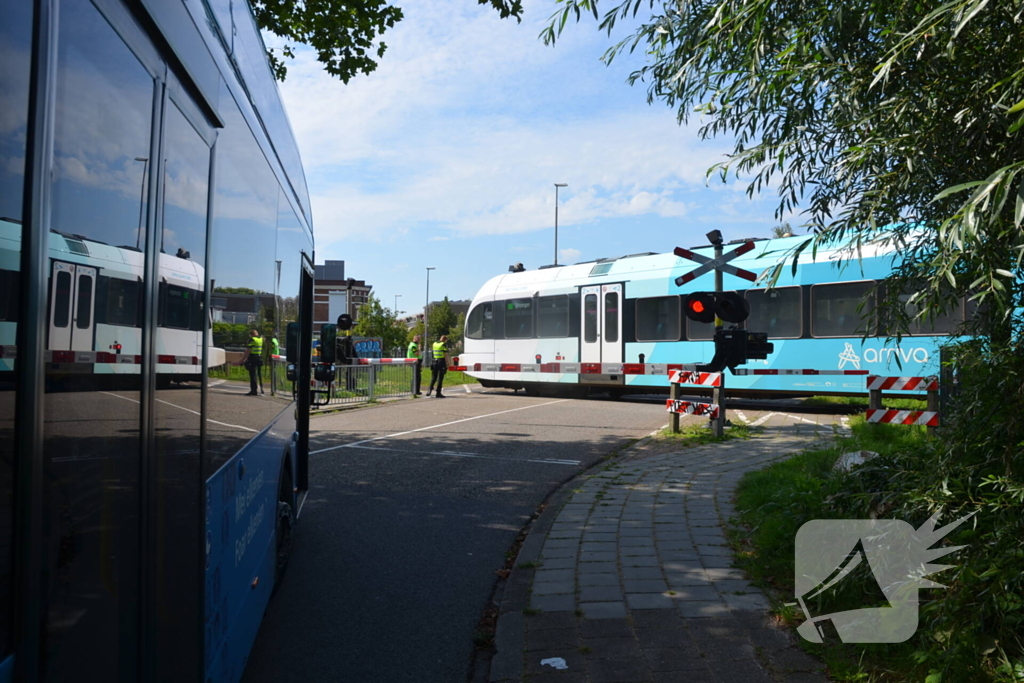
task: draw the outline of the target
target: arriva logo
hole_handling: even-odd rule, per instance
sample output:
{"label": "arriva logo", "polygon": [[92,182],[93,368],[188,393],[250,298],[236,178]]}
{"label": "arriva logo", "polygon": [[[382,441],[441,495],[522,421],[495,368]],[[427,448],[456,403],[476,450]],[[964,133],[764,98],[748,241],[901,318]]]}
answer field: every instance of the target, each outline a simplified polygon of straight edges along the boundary
{"label": "arriva logo", "polygon": [[844,350],[838,354],[838,369],[842,369],[848,364],[853,365],[854,369],[861,369],[861,362],[868,363],[888,363],[895,359],[905,362],[927,363],[930,359],[929,351],[922,347],[904,348],[900,347],[894,348],[875,348],[869,347],[862,350],[862,356],[858,356],[852,344],[846,342]]}

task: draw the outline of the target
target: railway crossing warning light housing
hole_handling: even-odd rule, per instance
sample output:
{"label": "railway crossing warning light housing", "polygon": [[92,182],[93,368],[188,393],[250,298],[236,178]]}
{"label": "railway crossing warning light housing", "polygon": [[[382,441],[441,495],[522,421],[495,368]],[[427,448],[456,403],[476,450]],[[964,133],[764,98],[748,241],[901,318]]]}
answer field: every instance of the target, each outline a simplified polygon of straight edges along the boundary
{"label": "railway crossing warning light housing", "polygon": [[714,322],[716,316],[725,322],[737,324],[746,320],[749,315],[749,302],[739,294],[735,292],[694,292],[686,296],[684,307],[687,317],[697,322],[706,323]]}
{"label": "railway crossing warning light housing", "polygon": [[767,333],[754,333],[740,329],[718,329],[714,335],[715,353],[710,364],[697,366],[697,370],[703,372],[720,372],[727,367],[733,370],[738,366],[746,363],[750,360],[763,360],[774,351],[774,345],[768,341]]}

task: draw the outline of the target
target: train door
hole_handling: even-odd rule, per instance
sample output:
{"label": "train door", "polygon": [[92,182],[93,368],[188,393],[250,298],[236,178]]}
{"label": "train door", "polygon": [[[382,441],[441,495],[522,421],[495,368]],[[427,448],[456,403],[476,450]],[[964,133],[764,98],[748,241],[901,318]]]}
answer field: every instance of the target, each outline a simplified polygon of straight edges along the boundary
{"label": "train door", "polygon": [[52,265],[50,284],[50,331],[48,349],[53,350],[90,351],[93,347],[96,268],[87,266],[54,261]]}
{"label": "train door", "polygon": [[623,284],[613,284],[586,286],[581,288],[582,303],[581,310],[581,343],[580,362],[602,363],[622,363],[622,342],[621,337]]}
{"label": "train door", "polygon": [[596,286],[586,286],[581,288],[582,303],[581,310],[581,337],[580,362],[601,362],[601,339],[599,305],[601,297],[601,285]]}
{"label": "train door", "polygon": [[621,283],[601,286],[601,352],[601,362],[606,363],[621,363],[623,359],[623,346],[621,338],[622,318],[622,299],[623,287]]}

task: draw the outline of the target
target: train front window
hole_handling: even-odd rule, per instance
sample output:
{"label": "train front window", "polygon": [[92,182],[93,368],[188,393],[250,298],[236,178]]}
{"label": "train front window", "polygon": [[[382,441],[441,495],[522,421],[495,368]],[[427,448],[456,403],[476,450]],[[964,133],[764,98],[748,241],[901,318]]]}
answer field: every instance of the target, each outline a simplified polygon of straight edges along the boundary
{"label": "train front window", "polygon": [[489,302],[479,304],[473,308],[467,320],[466,331],[466,337],[470,339],[489,339],[493,338],[492,326],[493,314],[493,304]]}
{"label": "train front window", "polygon": [[866,331],[869,336],[874,333],[874,295],[869,293],[876,283],[869,281],[815,285],[811,289],[811,310],[812,314],[811,331],[813,337],[852,337],[864,335]]}
{"label": "train front window", "polygon": [[191,325],[191,314],[194,307],[193,300],[198,294],[191,290],[173,285],[168,285],[165,291],[164,306],[163,326],[178,329],[189,329]]}
{"label": "train front window", "polygon": [[567,295],[561,296],[542,297],[537,299],[537,336],[541,338],[558,338],[568,336],[569,322],[569,299]]}
{"label": "train front window", "polygon": [[767,333],[770,339],[798,338],[802,336],[802,300],[800,287],[786,287],[774,289],[758,289],[748,290],[745,295],[750,305],[750,315],[746,322],[746,329],[754,332]]}
{"label": "train front window", "polygon": [[680,337],[680,305],[678,296],[667,296],[638,299],[636,303],[636,335],[637,341],[677,341]]}
{"label": "train front window", "polygon": [[584,341],[587,343],[594,343],[597,339],[597,296],[594,294],[587,294],[584,299]]}
{"label": "train front window", "polygon": [[505,338],[533,338],[533,299],[513,299],[505,301]]}
{"label": "train front window", "polygon": [[69,321],[69,306],[71,294],[71,285],[72,277],[70,272],[64,271],[59,271],[56,276],[56,283],[54,287],[54,319],[53,326],[60,328],[64,328],[68,327]]}

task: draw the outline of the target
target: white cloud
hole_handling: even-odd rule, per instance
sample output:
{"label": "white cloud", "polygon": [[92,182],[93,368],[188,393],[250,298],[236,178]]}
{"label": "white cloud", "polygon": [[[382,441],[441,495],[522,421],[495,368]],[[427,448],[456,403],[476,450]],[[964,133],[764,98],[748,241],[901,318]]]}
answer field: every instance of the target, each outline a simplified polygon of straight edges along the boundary
{"label": "white cloud", "polygon": [[578,260],[582,254],[580,250],[572,248],[559,249],[559,257],[565,262],[570,262]]}
{"label": "white cloud", "polygon": [[448,237],[442,236],[434,236],[429,238],[429,241],[448,241],[449,239]]}

